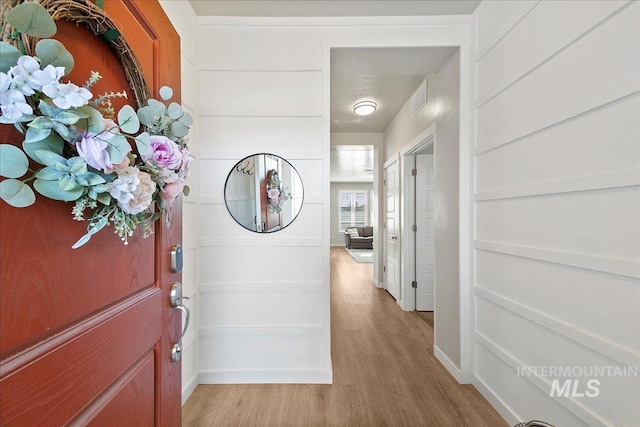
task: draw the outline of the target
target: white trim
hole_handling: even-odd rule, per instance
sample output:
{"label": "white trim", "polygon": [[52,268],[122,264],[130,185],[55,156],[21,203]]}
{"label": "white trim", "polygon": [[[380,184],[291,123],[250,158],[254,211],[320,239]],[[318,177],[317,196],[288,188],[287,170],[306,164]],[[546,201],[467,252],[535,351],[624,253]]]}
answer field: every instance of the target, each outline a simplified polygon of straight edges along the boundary
{"label": "white trim", "polygon": [[382,289],[384,285],[383,282],[378,281],[375,277],[372,279],[373,285],[377,288]]}
{"label": "white trim", "polygon": [[349,27],[362,26],[385,26],[408,25],[435,25],[439,26],[448,25],[468,25],[471,21],[471,15],[436,15],[432,16],[399,16],[341,17],[251,17],[229,16],[197,16],[199,26],[263,26],[268,27],[273,26],[277,27],[296,26],[345,26]]}
{"label": "white trim", "polygon": [[199,372],[198,379],[200,384],[260,384],[271,383],[275,384],[279,383],[298,384],[331,384],[333,377],[332,371],[318,370],[226,370],[206,371]]}
{"label": "white trim", "polygon": [[[611,425],[611,424],[585,406],[584,404],[572,397],[557,396],[553,399],[568,411],[582,420],[589,426],[598,427]],[[475,341],[498,359],[515,371],[520,366],[526,366],[526,364],[507,352],[491,340],[477,332],[475,336]],[[515,377],[518,378],[523,378],[535,386],[548,396],[550,395],[551,387],[550,382],[539,376],[534,373],[530,375]]]}
{"label": "white trim", "polygon": [[274,237],[269,233],[259,233],[258,236],[265,236],[261,238],[252,237],[248,238],[200,238],[200,247],[322,247],[324,242],[321,238],[314,239],[284,238]]}
{"label": "white trim", "polygon": [[569,193],[636,186],[640,186],[640,174],[638,170],[632,170],[628,171],[617,172],[594,176],[589,176],[526,186],[514,188],[509,188],[483,192],[475,194],[475,200],[479,202],[481,201],[498,200],[513,198],[537,196],[544,196],[554,194]]}
{"label": "white trim", "polygon": [[414,154],[419,151],[433,144],[436,131],[436,123],[434,123],[423,131],[409,143],[402,147],[398,154],[401,157],[407,154]]}
{"label": "white trim", "polygon": [[539,326],[568,339],[597,353],[617,363],[627,366],[637,366],[638,362],[638,354],[633,350],[620,345],[617,343],[582,329],[556,318],[551,317],[545,313],[527,306],[486,289],[477,286],[473,289],[476,295],[513,313],[518,316],[528,320]]}
{"label": "white trim", "polygon": [[[240,159],[243,159],[251,155],[256,154],[250,150],[202,150],[198,155],[199,160],[232,160],[236,162]],[[322,160],[322,153],[314,151],[280,151],[278,152],[271,152],[268,154],[275,154],[289,161],[294,160]]]}
{"label": "white trim", "polygon": [[261,336],[276,335],[320,335],[323,329],[323,325],[275,325],[271,326],[208,326],[199,328],[199,337],[220,336],[248,336],[257,335]]}
{"label": "white trim", "polygon": [[640,279],[640,262],[632,259],[621,259],[607,258],[586,254],[564,252],[528,247],[485,241],[475,241],[475,249],[483,250],[527,258],[591,270],[599,271],[611,274]]}
{"label": "white trim", "polygon": [[181,399],[182,405],[184,405],[193,392],[199,384],[199,375],[196,371],[196,375],[185,385],[184,384],[182,388]]}
{"label": "white trim", "polygon": [[452,376],[459,384],[472,384],[473,377],[470,373],[459,370],[455,364],[434,344],[434,356]]}
{"label": "white trim", "polygon": [[265,292],[269,293],[276,292],[319,292],[323,290],[323,283],[318,281],[316,282],[302,282],[298,281],[286,282],[279,281],[277,282],[247,282],[243,283],[233,282],[207,283],[202,283],[199,287],[200,294],[215,293],[225,293],[230,292],[234,293],[251,292]]}
{"label": "white trim", "polygon": [[400,269],[401,301],[398,301],[404,311],[414,311],[416,307],[415,295],[415,291],[412,286],[412,281],[415,280],[415,244],[416,246],[415,235],[411,226],[416,224],[415,213],[415,177],[412,176],[412,171],[415,167],[415,155],[411,154],[406,154],[401,157],[400,168],[400,187],[401,191],[400,198],[400,230],[403,231],[401,239],[401,262]]}
{"label": "white trim", "polygon": [[383,163],[383,170],[386,169],[392,165],[396,162],[400,160],[400,156],[399,153],[396,153],[389,159]]}
{"label": "white trim", "polygon": [[331,277],[330,254],[331,232],[331,214],[330,210],[331,204],[330,162],[331,137],[330,128],[330,114],[331,110],[330,99],[330,50],[322,46],[322,67],[321,71],[322,85],[322,169],[322,201],[323,205],[322,224],[322,277],[323,281],[322,312],[322,324],[323,328],[322,337],[322,370],[324,377],[316,382],[332,383],[331,326]]}
{"label": "white trim", "polygon": [[515,425],[521,421],[510,407],[488,386],[485,383],[481,378],[475,376],[473,379],[472,384],[499,414],[506,420],[509,425]]}

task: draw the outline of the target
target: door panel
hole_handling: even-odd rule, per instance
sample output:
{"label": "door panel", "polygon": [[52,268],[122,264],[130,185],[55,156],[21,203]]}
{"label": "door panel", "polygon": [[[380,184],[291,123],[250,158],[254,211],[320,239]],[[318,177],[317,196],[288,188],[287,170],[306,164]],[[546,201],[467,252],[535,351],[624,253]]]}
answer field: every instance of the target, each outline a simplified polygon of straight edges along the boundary
{"label": "door panel", "polygon": [[[167,228],[163,220],[154,223],[154,235],[143,240],[137,230],[126,246],[107,228],[92,237],[91,241],[77,250],[71,250],[72,244],[86,232],[86,223],[73,221],[72,203],[57,202],[40,197],[34,205],[23,209],[15,209],[0,201],[0,388],[0,418],[2,426],[87,424],[128,426],[179,426],[181,422],[180,393],[180,363],[171,363],[171,347],[179,339],[182,317],[170,304],[169,294],[172,283],[180,280],[180,274],[171,272],[169,266],[169,247],[181,242],[181,207],[178,199],[171,209],[171,226]],[[157,97],[159,86],[168,85],[174,89],[174,101],[179,102],[180,83],[179,38],[156,0],[139,2],[113,0],[104,2],[108,13],[142,63],[152,94]],[[58,37],[75,57],[75,67],[68,79],[81,85],[94,69],[104,77],[92,90],[95,96],[110,91],[128,90],[130,99],[114,103],[116,110],[125,102],[135,106],[121,63],[107,44],[81,24],[58,21]],[[0,141],[21,141],[7,125],[0,127]]]}
{"label": "door panel", "polygon": [[416,168],[418,172],[416,178],[416,222],[417,226],[416,239],[416,311],[433,311],[434,305],[435,261],[435,233],[434,210],[434,155],[416,155]]}
{"label": "door panel", "polygon": [[400,297],[400,282],[399,271],[400,259],[399,200],[399,162],[395,162],[385,169],[385,198],[386,202],[385,209],[385,264],[384,285],[385,288],[397,301]]}

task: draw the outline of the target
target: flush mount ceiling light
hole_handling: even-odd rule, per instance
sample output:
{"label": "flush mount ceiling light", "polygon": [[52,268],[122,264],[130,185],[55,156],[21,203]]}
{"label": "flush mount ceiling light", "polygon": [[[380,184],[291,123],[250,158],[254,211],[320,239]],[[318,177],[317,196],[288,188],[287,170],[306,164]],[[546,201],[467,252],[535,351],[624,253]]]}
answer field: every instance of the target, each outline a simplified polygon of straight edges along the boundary
{"label": "flush mount ceiling light", "polygon": [[353,108],[355,113],[356,114],[362,116],[370,115],[376,111],[377,104],[375,102],[371,101],[363,101],[356,103]]}

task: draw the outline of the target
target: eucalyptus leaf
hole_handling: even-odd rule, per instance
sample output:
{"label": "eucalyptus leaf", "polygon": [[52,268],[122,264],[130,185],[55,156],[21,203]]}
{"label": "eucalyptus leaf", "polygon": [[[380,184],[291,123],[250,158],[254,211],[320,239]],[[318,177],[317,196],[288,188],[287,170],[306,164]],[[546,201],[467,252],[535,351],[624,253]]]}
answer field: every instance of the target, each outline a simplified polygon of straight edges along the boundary
{"label": "eucalyptus leaf", "polygon": [[52,127],[52,122],[50,118],[42,116],[39,116],[30,123],[28,125],[29,128],[34,130],[51,129]]}
{"label": "eucalyptus leaf", "polygon": [[61,174],[61,172],[56,169],[57,168],[47,166],[39,170],[36,175],[36,178],[44,180],[52,181],[56,181],[60,178]]}
{"label": "eucalyptus leaf", "polygon": [[160,97],[165,101],[171,99],[173,96],[173,91],[170,87],[166,86],[164,86],[160,88],[159,93]]}
{"label": "eucalyptus leaf", "polygon": [[173,120],[179,119],[184,113],[182,109],[181,105],[174,102],[169,105],[168,110],[168,116]]}
{"label": "eucalyptus leaf", "polygon": [[88,233],[84,235],[73,245],[72,244],[72,249],[76,249],[82,246],[88,242],[92,236]]}
{"label": "eucalyptus leaf", "polygon": [[131,148],[127,140],[123,135],[117,134],[112,138],[107,141],[108,144],[107,149],[108,154],[112,164],[117,164],[121,163],[129,152]]}
{"label": "eucalyptus leaf", "polygon": [[40,141],[46,138],[51,134],[51,128],[44,129],[40,129],[28,128],[25,137],[25,143],[30,143]]}
{"label": "eucalyptus leaf", "polygon": [[149,99],[148,101],[147,99],[147,105],[152,108],[155,112],[157,116],[164,116],[166,113],[166,106],[161,102],[157,100],[153,99]]}
{"label": "eucalyptus leaf", "polygon": [[31,2],[26,2],[18,5],[6,13],[6,20],[20,32],[32,36],[42,38],[48,38],[54,36],[57,30],[56,24],[46,9],[39,4]]}
{"label": "eucalyptus leaf", "polygon": [[44,180],[40,179],[36,179],[34,183],[34,188],[42,195],[53,200],[70,201],[76,200],[83,195],[84,189],[80,187],[71,191],[66,191],[62,189],[57,181]]}
{"label": "eucalyptus leaf", "polygon": [[84,106],[77,109],[79,113],[86,116],[86,119],[77,121],[79,122],[76,123],[86,131],[97,135],[103,131],[105,125],[103,116],[95,109],[88,106]]}
{"label": "eucalyptus leaf", "polygon": [[79,120],[83,117],[82,116],[73,111],[65,110],[60,110],[51,118],[55,121],[67,125],[75,124]]}
{"label": "eucalyptus leaf", "polygon": [[193,123],[193,119],[190,113],[185,112],[181,118],[180,116],[179,122],[188,127],[192,125]]}
{"label": "eucalyptus leaf", "polygon": [[55,152],[43,150],[35,150],[35,154],[42,160],[41,163],[47,166],[54,168],[58,165],[64,165],[65,169],[68,161],[63,157]]}
{"label": "eucalyptus leaf", "polygon": [[153,108],[148,106],[144,106],[138,110],[137,114],[139,118],[140,122],[146,126],[151,126],[155,125],[157,120],[158,120],[159,116]]}
{"label": "eucalyptus leaf", "polygon": [[144,157],[145,156],[149,153],[150,149],[150,134],[147,132],[143,132],[135,138],[136,146],[138,151],[140,155]]}
{"label": "eucalyptus leaf", "polygon": [[187,135],[189,131],[189,130],[186,126],[179,122],[173,122],[170,127],[171,133],[177,137],[183,137]]}
{"label": "eucalyptus leaf", "polygon": [[134,134],[139,131],[140,126],[140,122],[136,113],[134,109],[129,105],[125,105],[118,111],[118,123],[122,132],[129,134]]}
{"label": "eucalyptus leaf", "polygon": [[105,192],[97,194],[96,200],[101,203],[105,205],[109,205],[111,202],[111,197],[109,193],[108,192]]}
{"label": "eucalyptus leaf", "polygon": [[35,201],[35,195],[32,189],[27,185],[21,181],[14,179],[6,179],[0,183],[0,196],[5,202],[14,207],[20,208],[32,205]]}
{"label": "eucalyptus leaf", "polygon": [[17,147],[7,144],[0,144],[0,176],[11,178],[18,178],[24,175],[28,171],[29,161],[24,152]]}
{"label": "eucalyptus leaf", "polygon": [[11,67],[16,65],[18,59],[21,55],[21,52],[15,47],[5,42],[0,42],[0,72],[6,73]]}
{"label": "eucalyptus leaf", "polygon": [[51,151],[59,155],[62,155],[64,143],[60,137],[54,134],[51,134],[46,138],[40,141],[29,143],[23,143],[23,149],[26,154],[34,160],[39,163],[43,163],[40,158],[34,151],[40,150]]}
{"label": "eucalyptus leaf", "polygon": [[74,66],[74,58],[61,42],[53,39],[41,39],[36,46],[36,54],[41,62],[41,68],[44,69],[47,65],[51,65],[55,67],[64,67],[65,71],[64,75],[68,75],[72,70]]}
{"label": "eucalyptus leaf", "polygon": [[65,140],[71,142],[74,138],[76,134],[75,132],[70,130],[67,126],[63,124],[58,122],[54,122],[53,125],[54,130]]}

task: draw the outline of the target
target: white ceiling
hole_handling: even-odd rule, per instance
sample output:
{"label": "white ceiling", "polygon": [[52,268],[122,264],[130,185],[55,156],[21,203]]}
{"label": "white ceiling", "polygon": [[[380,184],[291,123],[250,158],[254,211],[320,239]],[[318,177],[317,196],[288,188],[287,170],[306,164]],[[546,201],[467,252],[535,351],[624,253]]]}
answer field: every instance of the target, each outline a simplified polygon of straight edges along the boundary
{"label": "white ceiling", "polygon": [[[431,47],[427,48],[355,48],[331,49],[331,132],[383,132],[391,121],[428,74],[436,74],[454,52],[456,47]],[[377,103],[378,107],[375,113],[369,116],[356,116],[353,111],[353,104],[363,100],[372,100]]]}
{"label": "white ceiling", "polygon": [[434,15],[460,15],[471,14],[479,4],[481,0],[415,0],[411,1],[393,0],[377,0],[371,1],[363,0],[341,1],[331,0],[318,1],[314,0],[283,0],[279,1],[263,0],[229,0],[225,1],[213,0],[189,0],[197,15],[236,16],[283,17],[352,16],[411,16]]}

